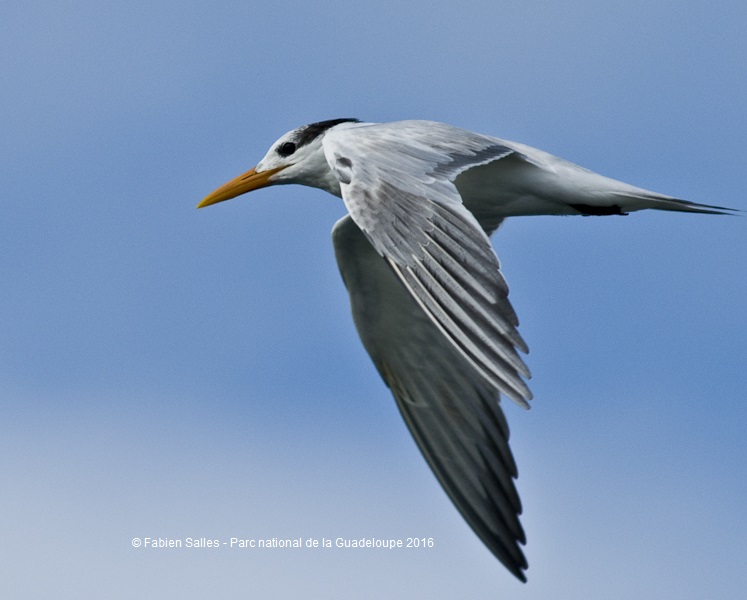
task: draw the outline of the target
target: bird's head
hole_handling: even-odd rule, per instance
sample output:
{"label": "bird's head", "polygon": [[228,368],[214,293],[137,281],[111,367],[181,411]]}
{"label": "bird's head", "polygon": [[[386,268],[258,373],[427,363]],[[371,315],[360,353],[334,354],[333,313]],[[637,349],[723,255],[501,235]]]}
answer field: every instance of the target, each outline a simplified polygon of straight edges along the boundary
{"label": "bird's head", "polygon": [[320,188],[340,196],[339,185],[328,165],[322,147],[322,138],[331,128],[345,124],[358,123],[358,119],[336,119],[314,123],[297,128],[285,134],[276,141],[261,161],[253,168],[220,187],[207,196],[197,205],[200,208],[233,198],[253,190],[273,185],[295,183]]}

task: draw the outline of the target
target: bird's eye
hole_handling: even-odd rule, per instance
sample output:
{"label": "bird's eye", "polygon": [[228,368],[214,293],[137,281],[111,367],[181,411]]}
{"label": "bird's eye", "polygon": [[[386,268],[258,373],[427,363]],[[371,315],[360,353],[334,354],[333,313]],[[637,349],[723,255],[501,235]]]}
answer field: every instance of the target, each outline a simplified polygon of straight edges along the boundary
{"label": "bird's eye", "polygon": [[277,148],[277,153],[284,157],[288,156],[294,153],[296,149],[296,144],[292,142],[285,142]]}

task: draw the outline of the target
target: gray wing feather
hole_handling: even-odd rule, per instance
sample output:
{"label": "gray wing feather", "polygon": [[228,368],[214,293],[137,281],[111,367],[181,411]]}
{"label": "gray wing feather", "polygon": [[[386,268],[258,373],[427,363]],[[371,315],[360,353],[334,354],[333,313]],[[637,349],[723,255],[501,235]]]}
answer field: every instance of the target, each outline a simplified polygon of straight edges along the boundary
{"label": "gray wing feather", "polygon": [[466,521],[497,558],[518,578],[524,581],[527,564],[520,545],[525,543],[525,536],[519,520],[521,505],[514,483],[517,471],[508,443],[509,432],[496,389],[475,374],[472,364],[445,339],[438,325],[422,311],[414,295],[409,294],[391,267],[392,263],[381,257],[349,216],[336,223],[333,234],[336,257],[350,297],[352,312],[361,339],[382,377],[392,391],[402,415],[417,444],[437,478]]}
{"label": "gray wing feather", "polygon": [[508,288],[500,272],[500,265],[487,236],[471,213],[465,208],[452,180],[465,170],[503,158],[515,152],[497,140],[441,124],[426,122],[400,122],[384,126],[366,125],[330,131],[323,143],[327,160],[340,181],[343,199],[352,218],[379,254],[385,257],[410,292],[445,337],[485,380],[525,408],[532,396],[523,378],[531,375],[516,350],[527,352],[527,347],[516,329],[518,320],[507,298]]}

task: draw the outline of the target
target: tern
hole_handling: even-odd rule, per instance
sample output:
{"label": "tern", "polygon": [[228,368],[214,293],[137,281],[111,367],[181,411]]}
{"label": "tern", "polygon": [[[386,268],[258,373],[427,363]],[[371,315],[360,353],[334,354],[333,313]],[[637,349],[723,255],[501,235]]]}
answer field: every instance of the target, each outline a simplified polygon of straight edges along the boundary
{"label": "tern", "polygon": [[729,215],[732,209],[689,202],[616,181],[529,146],[430,121],[367,123],[352,119],[335,119],[304,125],[280,137],[256,166],[202,199],[198,209],[271,185],[298,184],[319,188],[342,198],[349,214],[334,224],[332,239],[339,268],[350,297],[351,310],[361,341],[391,392],[410,431],[429,466],[462,516],[492,553],[519,580],[526,581],[525,534],[519,520],[521,505],[515,485],[517,470],[509,445],[509,429],[499,402],[502,394],[527,409],[532,396],[526,382],[531,373],[520,355],[529,349],[517,330],[519,320],[508,299],[508,289],[489,238],[506,217],[525,215],[621,215],[644,209]]}

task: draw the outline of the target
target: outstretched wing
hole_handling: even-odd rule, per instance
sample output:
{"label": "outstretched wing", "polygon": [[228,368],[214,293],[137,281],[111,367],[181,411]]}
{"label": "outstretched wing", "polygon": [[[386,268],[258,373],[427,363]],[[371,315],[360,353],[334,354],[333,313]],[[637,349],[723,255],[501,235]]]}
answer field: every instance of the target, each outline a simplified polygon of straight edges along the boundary
{"label": "outstretched wing", "polygon": [[332,130],[325,137],[323,143],[326,159],[339,180],[343,199],[352,218],[379,254],[384,258],[444,337],[485,381],[526,408],[532,396],[524,380],[531,375],[517,351],[528,351],[517,330],[518,320],[508,300],[508,288],[499,270],[499,263],[487,236],[475,218],[464,206],[453,181],[463,171],[501,159],[516,152],[497,140],[441,124],[421,121],[406,121],[382,125],[370,124]]}
{"label": "outstretched wing", "polygon": [[350,217],[343,217],[332,231],[337,260],[350,297],[352,312],[361,339],[382,377],[390,388],[404,419],[426,460],[451,499],[467,522],[496,557],[518,578],[524,582],[527,563],[520,546],[526,541],[518,516],[521,512],[521,504],[513,480],[518,474],[508,443],[508,426],[499,404],[499,396],[495,388],[476,374],[472,365],[444,336],[434,321],[430,319],[400,281],[394,271],[372,246]]}

